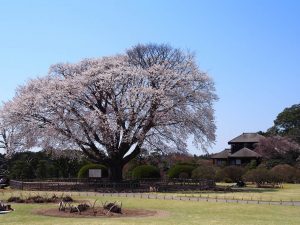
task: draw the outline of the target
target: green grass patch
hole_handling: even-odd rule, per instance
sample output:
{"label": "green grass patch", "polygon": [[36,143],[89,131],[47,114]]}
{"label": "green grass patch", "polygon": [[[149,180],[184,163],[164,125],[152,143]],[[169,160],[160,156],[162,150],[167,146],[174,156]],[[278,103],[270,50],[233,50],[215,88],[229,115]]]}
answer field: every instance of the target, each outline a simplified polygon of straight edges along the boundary
{"label": "green grass patch", "polygon": [[[288,224],[300,224],[300,207],[294,206],[285,206],[259,205],[255,204],[251,205],[232,203],[198,202],[178,201],[150,199],[128,198],[116,197],[109,197],[95,196],[95,193],[79,193],[64,193],[71,194],[74,199],[83,199],[92,201],[99,198],[99,203],[107,201],[122,201],[123,207],[130,208],[137,208],[167,211],[169,215],[165,217],[158,217],[122,218],[63,218],[43,216],[34,214],[33,211],[37,209],[52,207],[56,208],[58,204],[12,204],[12,207],[16,209],[14,212],[0,216],[0,224],[11,225],[58,225],[81,225],[85,224],[89,225],[110,224],[122,224],[126,225],[131,224],[133,225],[138,224],[163,224],[216,224],[220,225],[225,224]],[[33,194],[45,195],[46,192],[32,192],[5,190],[0,193],[0,199],[6,199],[13,195],[35,195]],[[60,195],[63,193],[52,192]],[[290,189],[294,190],[294,185]],[[47,192],[48,196],[52,193]]]}
{"label": "green grass patch", "polygon": [[252,200],[275,201],[300,201],[300,184],[284,184],[282,188],[257,188],[253,186],[245,187],[246,188],[241,188],[236,192],[214,192],[210,191],[194,192],[185,192],[175,194],[178,196],[188,196],[201,197],[218,198],[246,200]]}

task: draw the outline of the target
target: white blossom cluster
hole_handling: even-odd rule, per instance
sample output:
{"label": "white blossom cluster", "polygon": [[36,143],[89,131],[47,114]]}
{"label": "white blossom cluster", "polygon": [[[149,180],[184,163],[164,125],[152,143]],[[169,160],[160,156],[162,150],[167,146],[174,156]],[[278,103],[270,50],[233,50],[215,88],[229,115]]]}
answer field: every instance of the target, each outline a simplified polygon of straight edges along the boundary
{"label": "white blossom cluster", "polygon": [[193,55],[176,51],[176,57],[172,56],[175,51],[167,51],[167,58],[160,51],[153,55],[144,54],[141,58],[144,62],[136,62],[129,50],[128,54],[92,59],[87,59],[75,64],[58,64],[51,67],[48,76],[33,79],[18,89],[14,98],[4,104],[1,110],[1,118],[3,122],[3,128],[14,127],[17,137],[24,147],[38,146],[43,148],[48,147],[55,149],[80,149],[88,156],[98,162],[108,162],[112,159],[118,159],[125,163],[140,153],[141,148],[149,150],[160,150],[165,152],[178,151],[187,152],[187,139],[192,136],[194,140],[194,144],[203,149],[215,140],[215,129],[213,103],[217,100],[212,80],[207,74],[200,71],[195,62]]}

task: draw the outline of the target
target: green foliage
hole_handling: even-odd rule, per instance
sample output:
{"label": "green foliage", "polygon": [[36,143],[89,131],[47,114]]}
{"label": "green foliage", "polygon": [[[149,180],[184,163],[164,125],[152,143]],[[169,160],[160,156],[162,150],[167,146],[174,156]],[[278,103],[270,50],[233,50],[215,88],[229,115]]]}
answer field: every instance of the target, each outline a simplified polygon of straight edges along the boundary
{"label": "green foliage", "polygon": [[6,157],[5,159],[5,155],[0,153],[0,178],[4,176],[5,178],[8,174],[8,166],[7,162],[8,164]]}
{"label": "green foliage", "polygon": [[246,166],[247,170],[255,169],[257,166],[257,161],[255,160],[251,160],[249,164]]}
{"label": "green foliage", "polygon": [[74,159],[70,159],[67,157],[60,157],[53,160],[53,167],[57,170],[52,172],[56,172],[55,177],[75,177],[78,175],[78,171],[79,171],[81,167],[89,163],[89,162],[83,159],[82,160]]}
{"label": "green foliage", "polygon": [[131,179],[132,177],[132,173],[133,169],[141,165],[141,161],[144,161],[140,159],[142,158],[142,156],[138,156],[140,157],[135,158],[126,164],[123,168],[123,178],[127,179]]}
{"label": "green foliage", "polygon": [[300,104],[295,104],[290,107],[286,108],[280,113],[278,115],[275,121],[274,122],[274,126],[268,130],[269,133],[274,134],[278,134],[283,136],[287,136],[294,139],[295,140],[299,143],[300,143]]}
{"label": "green foliage", "polygon": [[266,168],[270,169],[274,167],[283,163],[286,163],[281,159],[267,159],[269,160],[265,160],[261,165],[265,165]]}
{"label": "green foliage", "polygon": [[30,179],[34,178],[34,171],[32,167],[28,162],[20,160],[16,160],[18,161],[15,161],[13,166],[12,167],[10,171],[10,178],[17,179]]}
{"label": "green foliage", "polygon": [[89,169],[101,169],[102,171],[102,177],[108,177],[108,171],[106,166],[99,164],[88,164],[82,167],[81,168],[78,173],[78,178],[88,178]]}
{"label": "green foliage", "polygon": [[225,183],[225,174],[223,170],[224,167],[220,168],[222,167],[218,167],[216,168],[215,181],[218,182],[222,182],[224,181]]}
{"label": "green foliage", "polygon": [[188,174],[188,178],[190,178],[193,170],[194,170],[196,166],[195,165],[187,164],[179,164],[175,165],[169,169],[168,173],[168,177],[171,178],[179,178],[179,175],[182,173],[186,173]]}
{"label": "green foliage", "polygon": [[150,165],[142,165],[133,169],[132,174],[132,178],[135,179],[153,178],[159,178],[160,176],[160,172],[158,168],[154,166]]}
{"label": "green foliage", "polygon": [[214,180],[216,176],[216,172],[214,168],[211,166],[200,166],[198,167],[192,171],[192,173],[191,177],[194,179],[209,179]]}
{"label": "green foliage", "polygon": [[[30,179],[41,178],[39,179],[48,178],[64,178],[77,177],[78,172],[82,166],[88,163],[85,158],[71,159],[66,156],[52,157],[52,155],[43,151],[39,152],[23,152],[14,154],[11,158],[7,160],[7,168],[9,172],[9,177],[14,178]],[[24,166],[24,171],[21,170]]]}
{"label": "green foliage", "polygon": [[47,161],[45,160],[40,160],[37,165],[36,176],[38,178],[46,178],[47,176]]}

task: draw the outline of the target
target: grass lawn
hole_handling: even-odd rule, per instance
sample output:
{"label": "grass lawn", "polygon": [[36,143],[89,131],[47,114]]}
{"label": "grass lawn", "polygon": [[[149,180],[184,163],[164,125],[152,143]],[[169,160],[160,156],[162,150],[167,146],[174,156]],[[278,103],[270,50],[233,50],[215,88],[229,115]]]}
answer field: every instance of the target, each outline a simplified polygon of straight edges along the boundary
{"label": "grass lawn", "polygon": [[[244,204],[228,203],[198,202],[177,201],[165,200],[129,198],[92,196],[84,196],[82,192],[79,197],[73,194],[72,197],[76,199],[88,199],[90,200],[99,199],[99,202],[108,200],[112,201],[117,200],[123,202],[123,207],[130,208],[139,208],[161,210],[166,211],[170,214],[165,217],[149,218],[143,217],[137,218],[90,218],[86,219],[82,218],[61,218],[36,215],[32,212],[37,209],[52,207],[57,208],[57,204],[12,204],[12,207],[16,209],[14,212],[0,216],[0,224],[7,225],[63,225],[80,225],[85,224],[89,225],[110,224],[172,224],[237,224],[286,224],[290,225],[295,224],[300,224],[300,207],[292,206],[248,205]],[[28,194],[28,192],[10,191],[0,192],[0,199],[7,199],[10,195]],[[38,193],[44,195],[42,191]],[[35,192],[31,192],[32,196]]]}
{"label": "grass lawn", "polygon": [[253,186],[250,186],[245,188],[241,188],[239,192],[226,192],[228,193],[220,192],[209,192],[205,191],[196,193],[179,193],[176,195],[181,196],[191,196],[200,197],[221,198],[234,199],[255,200],[278,201],[282,200],[283,201],[300,201],[300,184],[285,184],[284,183],[283,188],[257,188]]}

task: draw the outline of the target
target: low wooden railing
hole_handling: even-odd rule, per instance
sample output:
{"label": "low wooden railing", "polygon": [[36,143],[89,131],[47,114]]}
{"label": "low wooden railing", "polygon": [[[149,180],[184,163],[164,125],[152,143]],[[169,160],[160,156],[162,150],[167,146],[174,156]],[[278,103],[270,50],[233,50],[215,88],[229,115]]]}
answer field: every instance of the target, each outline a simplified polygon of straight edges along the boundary
{"label": "low wooden railing", "polygon": [[153,179],[131,180],[126,180],[119,182],[113,182],[106,179],[78,179],[74,178],[66,179],[59,179],[56,178],[52,179],[45,179],[23,180],[10,180],[10,186],[14,189],[26,190],[65,191],[92,191],[111,192],[115,191],[132,192],[148,192],[150,188],[161,191],[189,190],[198,190],[209,189],[215,187],[215,183],[213,180],[179,179]]}

